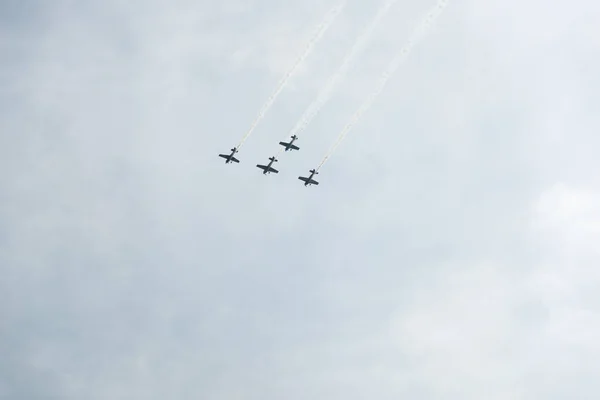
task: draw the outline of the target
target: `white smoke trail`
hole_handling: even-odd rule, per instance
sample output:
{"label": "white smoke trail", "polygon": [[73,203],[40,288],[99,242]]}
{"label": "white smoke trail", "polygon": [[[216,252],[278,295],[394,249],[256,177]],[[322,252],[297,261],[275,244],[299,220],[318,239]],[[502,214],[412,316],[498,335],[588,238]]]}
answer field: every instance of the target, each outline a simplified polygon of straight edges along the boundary
{"label": "white smoke trail", "polygon": [[390,78],[409,54],[411,49],[441,13],[447,4],[448,0],[440,0],[433,10],[429,12],[423,23],[419,25],[412,35],[407,44],[401,51],[392,61],[382,76],[376,88],[364,102],[356,112],[341,132],[336,141],[317,168],[317,172],[322,167],[340,144],[348,133],[360,119],[363,114],[369,109],[377,97],[382,91]]}
{"label": "white smoke trail", "polygon": [[370,23],[360,35],[345,57],[342,64],[328,82],[321,90],[317,98],[310,105],[291,131],[288,136],[297,135],[306,128],[317,114],[328,99],[338,83],[344,76],[356,57],[364,47],[372,35],[375,29],[391,7],[398,0],[387,0]]}
{"label": "white smoke trail", "polygon": [[340,13],[346,5],[346,0],[342,0],[341,2],[330,10],[325,19],[320,25],[311,39],[307,44],[303,52],[295,62],[291,68],[281,80],[276,88],[261,109],[253,123],[236,148],[239,149],[253,132],[264,117],[276,99],[300,65],[301,65],[311,52],[313,48],[332,24],[335,19]]}

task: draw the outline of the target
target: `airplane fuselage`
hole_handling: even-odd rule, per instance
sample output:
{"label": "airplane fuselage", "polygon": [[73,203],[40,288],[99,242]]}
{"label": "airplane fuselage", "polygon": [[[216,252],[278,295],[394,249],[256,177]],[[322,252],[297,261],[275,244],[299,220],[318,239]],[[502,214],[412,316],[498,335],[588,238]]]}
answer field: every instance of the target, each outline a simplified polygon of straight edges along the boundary
{"label": "airplane fuselage", "polygon": [[292,140],[285,146],[285,150],[286,152],[291,150],[291,148],[295,140],[294,138],[293,140]]}
{"label": "airplane fuselage", "polygon": [[268,173],[276,173],[280,172],[272,167],[272,165],[278,160],[274,157],[269,158],[270,162],[266,165],[257,164],[256,166],[259,168],[263,170],[263,174],[265,175]]}
{"label": "airplane fuselage", "polygon": [[232,153],[228,155],[224,154],[219,154],[219,157],[223,158],[227,161],[224,162],[227,164],[233,162],[239,163],[239,160],[234,157],[235,153],[237,153],[237,149],[235,148],[231,149]]}
{"label": "airplane fuselage", "polygon": [[304,186],[308,186],[309,185],[313,183],[310,181],[314,180],[312,179],[314,175],[314,173],[310,173],[312,174],[307,178],[309,179],[305,182]]}
{"label": "airplane fuselage", "polygon": [[270,161],[268,165],[267,164],[267,168],[263,170],[263,174],[266,175],[266,174],[271,172],[270,169],[271,168],[273,163],[274,163],[274,161]]}
{"label": "airplane fuselage", "polygon": [[319,173],[315,170],[311,170],[308,172],[312,173],[307,177],[299,177],[298,179],[302,180],[304,183],[304,185],[305,187],[311,185],[317,185],[319,184],[317,181],[313,179],[314,175],[318,174]]}
{"label": "airplane fuselage", "polygon": [[280,142],[278,143],[284,147],[286,152],[292,150],[300,150],[298,149],[300,148],[293,144],[297,139],[297,136],[293,135],[290,142]]}

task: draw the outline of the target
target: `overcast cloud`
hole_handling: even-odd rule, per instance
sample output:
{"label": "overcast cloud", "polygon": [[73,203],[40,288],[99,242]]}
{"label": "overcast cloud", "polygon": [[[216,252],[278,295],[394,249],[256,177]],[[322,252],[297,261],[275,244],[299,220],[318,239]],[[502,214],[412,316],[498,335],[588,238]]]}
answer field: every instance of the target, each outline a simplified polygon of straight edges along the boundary
{"label": "overcast cloud", "polygon": [[76,1],[2,0],[0,8],[0,397],[8,399],[205,399],[209,400],[498,399],[600,399],[600,113],[600,3],[593,1],[453,0],[367,113],[320,172],[318,187],[305,188],[297,178],[318,164],[342,128],[435,0],[399,1],[336,92],[298,141],[301,151],[281,154],[278,175],[263,176],[254,165],[268,161],[382,2],[352,0],[239,153],[240,165],[226,165],[217,156],[239,143],[259,109],[335,0]]}

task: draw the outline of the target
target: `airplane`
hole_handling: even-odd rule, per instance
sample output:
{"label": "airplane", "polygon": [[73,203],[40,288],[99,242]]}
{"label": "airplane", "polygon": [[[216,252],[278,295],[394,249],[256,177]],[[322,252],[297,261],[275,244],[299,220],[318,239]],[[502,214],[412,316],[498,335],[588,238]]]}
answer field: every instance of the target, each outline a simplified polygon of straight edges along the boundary
{"label": "airplane", "polygon": [[233,147],[235,148],[231,149],[232,153],[230,155],[220,154],[218,156],[226,159],[226,164],[232,162],[232,161],[238,163],[239,163],[239,160],[234,157],[234,154],[238,152],[237,148]]}
{"label": "airplane", "polygon": [[294,141],[298,139],[299,138],[295,135],[291,136],[291,140],[292,139],[289,143],[283,142],[279,142],[279,144],[285,147],[285,150],[286,152],[291,149],[295,150],[299,150],[299,147],[293,145]]}
{"label": "airplane", "polygon": [[278,160],[274,157],[270,157],[269,159],[270,161],[268,165],[257,165],[258,168],[263,169],[263,174],[272,173],[270,172],[278,173],[279,171],[273,168],[272,165],[274,162],[278,162]]}
{"label": "airplane", "polygon": [[311,171],[310,169],[311,174],[308,178],[304,177],[299,177],[297,178],[305,182],[303,186],[307,186],[311,184],[318,185],[319,185],[319,182],[318,182],[313,179],[312,179],[315,174],[319,174],[320,173],[313,169]]}

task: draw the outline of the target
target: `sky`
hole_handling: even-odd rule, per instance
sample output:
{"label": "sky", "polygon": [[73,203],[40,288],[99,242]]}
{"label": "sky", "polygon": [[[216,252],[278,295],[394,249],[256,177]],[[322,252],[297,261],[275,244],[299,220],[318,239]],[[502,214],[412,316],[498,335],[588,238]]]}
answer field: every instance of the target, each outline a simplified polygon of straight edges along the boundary
{"label": "sky", "polygon": [[600,115],[599,3],[591,1],[449,0],[449,4],[319,173],[319,186],[304,187],[297,178],[316,166],[435,0],[398,0],[324,107],[297,141],[300,151],[280,154],[277,175],[264,176],[254,165],[267,162],[324,85],[383,1],[350,0],[238,153],[239,164],[226,164],[218,156],[237,144],[276,85],[300,53],[335,0],[194,0],[73,1],[7,0],[0,2],[0,399],[189,399],[224,400],[483,399],[597,399],[600,395],[600,249]]}

